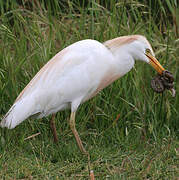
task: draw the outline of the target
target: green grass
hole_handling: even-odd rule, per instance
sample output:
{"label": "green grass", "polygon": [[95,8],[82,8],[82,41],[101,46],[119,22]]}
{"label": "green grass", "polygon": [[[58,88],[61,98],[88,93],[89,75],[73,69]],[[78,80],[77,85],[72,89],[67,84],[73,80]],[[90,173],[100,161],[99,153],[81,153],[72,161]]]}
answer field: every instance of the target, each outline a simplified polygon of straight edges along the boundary
{"label": "green grass", "polygon": [[[177,142],[172,139],[163,139],[154,143],[138,138],[132,140],[128,138],[124,140],[111,140],[98,135],[93,131],[88,131],[88,136],[90,136],[87,146],[91,155],[91,166],[95,173],[96,179],[163,179],[176,179],[178,170],[177,163]],[[2,152],[1,162],[3,165],[0,174],[5,179],[29,179],[32,177],[36,179],[87,179],[88,175],[87,158],[80,153],[77,148],[71,133],[61,137],[58,145],[54,145],[50,140],[42,136],[28,141],[21,142],[21,144],[17,143],[16,146],[11,145],[5,146]],[[108,140],[108,144],[104,142]],[[111,129],[113,132],[115,129]]]}
{"label": "green grass", "polygon": [[[91,166],[94,171],[96,179],[178,179],[179,163],[179,144],[178,140],[179,100],[178,92],[179,88],[179,54],[178,23],[179,13],[177,3],[171,0],[161,1],[106,1],[100,5],[98,0],[91,3],[78,3],[81,1],[68,1],[59,5],[57,1],[50,3],[35,1],[31,4],[24,0],[22,5],[18,5],[15,1],[0,1],[0,118],[6,113],[20,92],[38,71],[48,60],[65,47],[79,40],[90,38],[102,42],[119,36],[133,34],[142,34],[151,42],[157,58],[165,68],[171,71],[175,78],[175,88],[177,93],[174,99],[168,91],[162,94],[155,94],[150,87],[150,81],[156,73],[149,65],[140,62],[136,62],[135,68],[122,78],[118,80],[101,92],[96,97],[85,103],[78,109],[76,124],[79,134],[91,156]],[[88,166],[87,158],[80,153],[68,123],[70,113],[68,110],[57,114],[56,119],[56,124],[58,131],[59,143],[55,146],[49,127],[50,116],[39,120],[29,119],[12,130],[0,129],[0,179],[88,179]],[[37,137],[25,140],[28,136],[41,132]]]}

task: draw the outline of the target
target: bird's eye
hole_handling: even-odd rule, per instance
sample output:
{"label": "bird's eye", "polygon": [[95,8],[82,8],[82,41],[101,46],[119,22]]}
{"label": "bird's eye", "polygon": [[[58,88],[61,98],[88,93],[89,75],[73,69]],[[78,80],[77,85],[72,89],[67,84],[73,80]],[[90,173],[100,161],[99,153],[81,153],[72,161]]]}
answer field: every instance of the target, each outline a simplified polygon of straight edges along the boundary
{"label": "bird's eye", "polygon": [[151,53],[150,49],[147,48],[145,52],[145,53],[149,54],[147,53]]}

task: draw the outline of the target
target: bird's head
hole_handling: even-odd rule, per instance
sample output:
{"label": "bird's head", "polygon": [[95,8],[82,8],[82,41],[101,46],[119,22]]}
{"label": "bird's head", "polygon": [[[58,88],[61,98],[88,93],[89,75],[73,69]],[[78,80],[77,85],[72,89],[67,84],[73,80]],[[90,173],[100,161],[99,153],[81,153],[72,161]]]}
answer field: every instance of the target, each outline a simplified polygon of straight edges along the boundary
{"label": "bird's head", "polygon": [[104,45],[109,48],[112,53],[120,55],[118,57],[122,59],[122,56],[125,60],[124,56],[125,57],[129,58],[126,56],[129,55],[133,57],[130,59],[136,60],[140,60],[145,62],[149,64],[160,74],[165,70],[161,65],[157,59],[155,57],[154,53],[150,44],[146,38],[144,36],[140,35],[132,35],[128,36],[122,36],[105,42]]}
{"label": "bird's head", "polygon": [[129,45],[131,47],[132,51],[131,53],[132,53],[136,60],[137,59],[143,61],[149,64],[160,74],[165,70],[159,62],[155,57],[155,55],[150,44],[146,38],[144,36],[136,35],[136,40],[131,43],[131,46]]}
{"label": "bird's head", "polygon": [[147,48],[145,51],[145,56],[149,59],[147,60],[150,65],[160,74],[162,74],[164,70],[165,70],[159,62],[154,56],[151,52],[151,50]]}

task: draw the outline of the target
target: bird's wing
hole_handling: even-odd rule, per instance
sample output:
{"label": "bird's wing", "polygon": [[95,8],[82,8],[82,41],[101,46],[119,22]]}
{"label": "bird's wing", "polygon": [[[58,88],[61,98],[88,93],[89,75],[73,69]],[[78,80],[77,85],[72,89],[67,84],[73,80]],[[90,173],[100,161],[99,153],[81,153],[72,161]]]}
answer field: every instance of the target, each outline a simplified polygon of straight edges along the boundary
{"label": "bird's wing", "polygon": [[[43,86],[43,80],[44,80],[46,76],[48,76],[51,71],[58,66],[60,65],[58,64],[64,64],[61,62],[64,56],[68,51],[69,50],[65,49],[63,50],[58,53],[50,60],[46,63],[34,77],[21,92],[17,98],[16,98],[15,102],[19,101],[21,99],[31,92],[34,90],[32,89],[38,88],[36,87],[40,85],[42,82],[41,86],[42,84]],[[60,66],[59,69],[61,69]]]}
{"label": "bird's wing", "polygon": [[[19,95],[15,101],[16,102],[30,94],[32,94],[35,90],[44,89],[50,88],[55,86],[55,83],[59,82],[59,79],[65,74],[66,76],[70,75],[71,71],[75,71],[73,70],[78,69],[80,68],[75,68],[76,66],[80,66],[85,63],[86,63],[86,68],[88,69],[84,72],[90,74],[90,76],[94,76],[93,79],[95,79],[99,77],[99,79],[101,78],[99,74],[103,75],[103,70],[105,73],[105,69],[109,68],[108,63],[112,62],[112,58],[110,53],[108,49],[102,44],[94,40],[83,40],[75,43],[69,46],[58,53],[41,68],[40,70],[28,84],[22,91]],[[78,72],[79,76],[79,78],[82,74],[80,76],[80,72]],[[94,68],[97,68],[95,72]],[[100,68],[100,71],[97,70]],[[95,73],[97,73],[96,77]],[[106,61],[106,63],[103,62]]]}
{"label": "bird's wing", "polygon": [[92,40],[84,40],[73,44],[64,49],[57,54],[45,65],[41,69],[29,83],[19,95],[16,100],[12,107],[9,111],[5,116],[1,123],[1,127],[6,127],[13,128],[27,118],[32,115],[41,112],[45,116],[52,112],[56,112],[68,106],[77,99],[81,98],[81,101],[84,101],[95,95],[100,90],[110,83],[114,72],[110,67],[115,67],[112,61],[113,57],[109,50],[102,44],[96,41]]}
{"label": "bird's wing", "polygon": [[56,80],[60,78],[63,73],[64,72],[71,68],[70,67],[74,68],[76,64],[77,65],[78,65],[84,62],[86,60],[79,57],[82,55],[76,53],[73,46],[69,46],[58,53],[50,60],[46,63],[34,77],[22,91],[16,99],[15,102],[16,102],[30,94],[34,91],[38,89],[49,88],[55,85]]}
{"label": "bird's wing", "polygon": [[43,109],[46,104],[48,104],[48,100],[52,99],[50,105],[54,106],[54,102],[58,102],[56,98],[56,91],[58,91],[58,83],[64,75],[62,74],[68,74],[68,70],[76,69],[75,66],[81,64],[86,59],[82,58],[81,59],[80,51],[76,52],[76,45],[74,44],[70,46],[69,46],[58,53],[46,64],[41,68],[41,69],[21,92],[10,109],[6,114],[2,120],[0,125],[3,127],[13,128],[30,116],[37,113],[43,113],[44,109]]}

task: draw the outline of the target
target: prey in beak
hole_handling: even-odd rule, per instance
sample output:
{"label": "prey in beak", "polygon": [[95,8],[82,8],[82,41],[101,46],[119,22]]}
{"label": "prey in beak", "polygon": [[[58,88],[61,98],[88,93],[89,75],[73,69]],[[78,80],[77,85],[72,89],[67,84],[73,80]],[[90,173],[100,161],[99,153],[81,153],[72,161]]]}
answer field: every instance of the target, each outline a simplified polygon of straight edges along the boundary
{"label": "prey in beak", "polygon": [[154,91],[158,93],[162,93],[165,89],[167,89],[171,91],[173,97],[174,97],[176,93],[175,94],[174,83],[174,78],[171,72],[168,71],[164,69],[157,59],[152,55],[149,49],[147,49],[145,53],[145,54],[148,58],[149,59],[149,63],[158,73],[158,75],[154,77],[151,81],[151,86]]}

